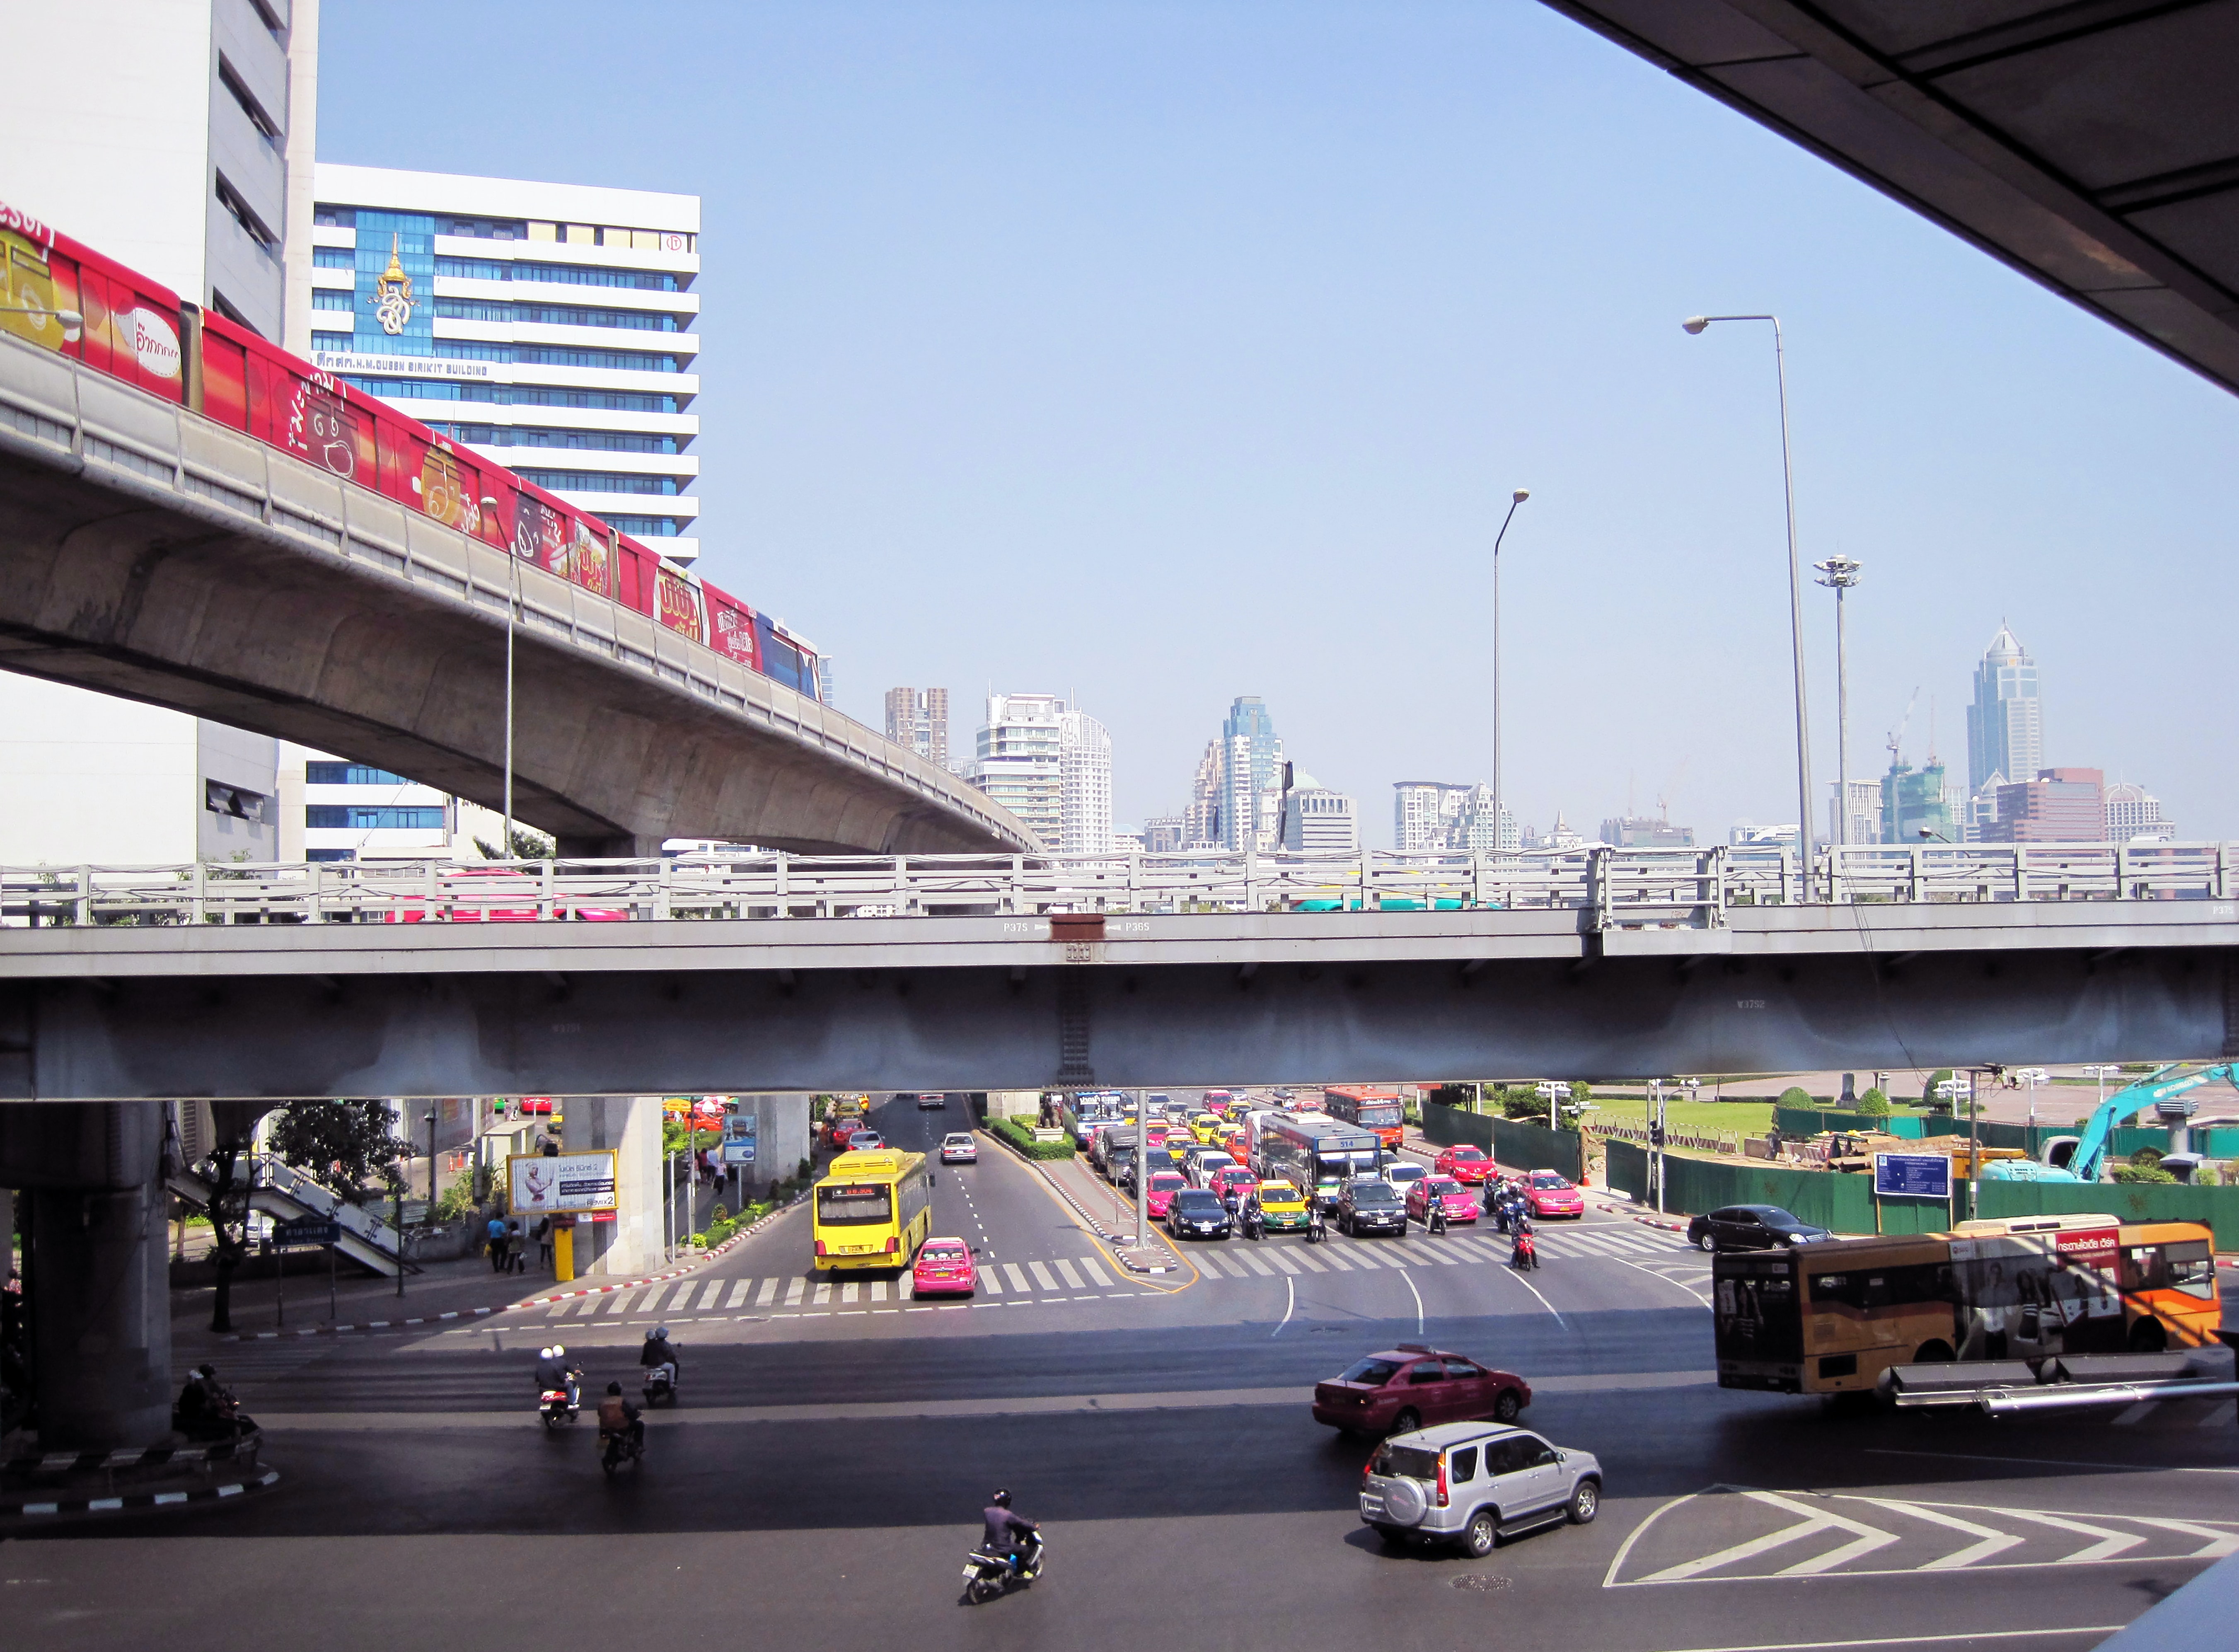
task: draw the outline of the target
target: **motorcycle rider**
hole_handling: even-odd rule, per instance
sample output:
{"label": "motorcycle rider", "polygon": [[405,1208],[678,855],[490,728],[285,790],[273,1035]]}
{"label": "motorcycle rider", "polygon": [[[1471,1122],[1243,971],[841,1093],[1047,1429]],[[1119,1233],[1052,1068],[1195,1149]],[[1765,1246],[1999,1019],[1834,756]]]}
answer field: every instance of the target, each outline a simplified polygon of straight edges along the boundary
{"label": "motorcycle rider", "polygon": [[634,1451],[641,1453],[644,1442],[645,1427],[640,1410],[623,1397],[621,1387],[618,1381],[608,1383],[606,1395],[599,1403],[597,1410],[602,1445],[616,1435],[628,1436]]}
{"label": "motorcycle rider", "polygon": [[669,1338],[669,1328],[664,1324],[656,1326],[647,1338],[641,1350],[640,1364],[647,1370],[648,1383],[656,1373],[664,1376],[672,1391],[676,1388],[681,1370],[679,1352]]}
{"label": "motorcycle rider", "polygon": [[1519,1211],[1515,1217],[1515,1237],[1511,1262],[1511,1267],[1530,1268],[1537,1266],[1536,1249],[1531,1225],[1527,1216]]}
{"label": "motorcycle rider", "polygon": [[990,1504],[983,1511],[984,1534],[980,1553],[1007,1560],[1013,1576],[1021,1575],[1023,1559],[1033,1549],[1039,1529],[1036,1524],[1011,1511],[1012,1495],[1007,1489],[997,1489],[992,1495]]}
{"label": "motorcycle rider", "polygon": [[580,1391],[576,1374],[568,1366],[564,1345],[555,1344],[541,1350],[536,1370],[539,1395],[557,1390],[566,1392],[569,1406],[575,1407],[580,1404]]}

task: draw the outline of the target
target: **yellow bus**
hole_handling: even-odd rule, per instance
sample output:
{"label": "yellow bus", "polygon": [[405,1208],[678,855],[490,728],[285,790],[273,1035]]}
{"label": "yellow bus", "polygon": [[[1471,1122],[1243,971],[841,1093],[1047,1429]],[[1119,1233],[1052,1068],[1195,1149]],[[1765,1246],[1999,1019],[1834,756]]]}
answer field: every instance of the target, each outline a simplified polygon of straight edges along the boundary
{"label": "yellow bus", "polygon": [[814,1264],[819,1272],[902,1268],[910,1264],[930,1231],[931,1171],[924,1155],[888,1149],[842,1153],[835,1158],[814,1191]]}
{"label": "yellow bus", "polygon": [[1718,1254],[1713,1260],[1715,1335],[1720,1386],[1804,1393],[1872,1391],[1887,1367],[1937,1361],[2037,1360],[2063,1354],[2143,1352],[2215,1344],[2222,1317],[2209,1228],[2191,1223],[2121,1224],[2113,1215],[2076,1214],[1970,1221],[1950,1233],[1837,1241],[1757,1252]]}

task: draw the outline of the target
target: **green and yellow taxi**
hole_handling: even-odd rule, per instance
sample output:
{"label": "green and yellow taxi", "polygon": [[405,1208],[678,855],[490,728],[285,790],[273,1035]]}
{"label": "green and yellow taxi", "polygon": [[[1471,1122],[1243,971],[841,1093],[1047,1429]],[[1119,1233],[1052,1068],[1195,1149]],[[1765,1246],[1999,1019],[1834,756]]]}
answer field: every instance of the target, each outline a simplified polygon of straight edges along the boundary
{"label": "green and yellow taxi", "polygon": [[1281,1179],[1263,1180],[1258,1187],[1258,1199],[1265,1227],[1269,1231],[1302,1231],[1308,1225],[1309,1206],[1306,1197],[1290,1180]]}
{"label": "green and yellow taxi", "polygon": [[1191,1133],[1199,1144],[1213,1145],[1226,1125],[1226,1121],[1217,1115],[1208,1112],[1201,1112],[1192,1118],[1190,1125]]}

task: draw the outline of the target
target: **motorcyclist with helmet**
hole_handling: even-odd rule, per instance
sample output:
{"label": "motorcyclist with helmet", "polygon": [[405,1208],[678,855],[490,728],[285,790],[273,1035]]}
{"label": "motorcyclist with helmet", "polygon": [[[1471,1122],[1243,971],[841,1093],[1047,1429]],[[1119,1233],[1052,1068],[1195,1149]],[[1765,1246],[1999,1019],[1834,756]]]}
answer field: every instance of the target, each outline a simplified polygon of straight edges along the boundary
{"label": "motorcyclist with helmet", "polygon": [[1012,1495],[1007,1489],[999,1489],[992,1494],[990,1504],[983,1510],[984,1532],[981,1553],[1007,1560],[1013,1576],[1024,1576],[1023,1562],[1038,1544],[1039,1526],[1012,1511]]}
{"label": "motorcyclist with helmet", "polygon": [[570,1408],[580,1406],[579,1374],[568,1364],[564,1345],[555,1344],[541,1350],[536,1370],[539,1395],[555,1390],[565,1391]]}
{"label": "motorcyclist with helmet", "polygon": [[617,1436],[628,1439],[632,1455],[641,1454],[645,1435],[645,1425],[639,1408],[630,1403],[623,1395],[619,1381],[608,1383],[605,1396],[598,1403],[597,1412],[602,1446]]}
{"label": "motorcyclist with helmet", "polygon": [[664,1324],[655,1327],[646,1339],[640,1354],[640,1366],[646,1368],[648,1386],[657,1377],[664,1377],[672,1392],[677,1386],[681,1368],[679,1351],[670,1340],[669,1328]]}

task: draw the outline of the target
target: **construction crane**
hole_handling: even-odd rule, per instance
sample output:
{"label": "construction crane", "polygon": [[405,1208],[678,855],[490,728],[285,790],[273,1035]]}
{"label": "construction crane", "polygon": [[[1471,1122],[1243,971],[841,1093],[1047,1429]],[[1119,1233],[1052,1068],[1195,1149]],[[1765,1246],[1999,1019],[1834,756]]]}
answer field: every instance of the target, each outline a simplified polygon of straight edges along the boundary
{"label": "construction crane", "polygon": [[1892,770],[1901,762],[1901,744],[1920,693],[1920,687],[1917,685],[1909,700],[1903,717],[1897,728],[1890,733],[1886,742],[1886,746],[1890,755]]}

